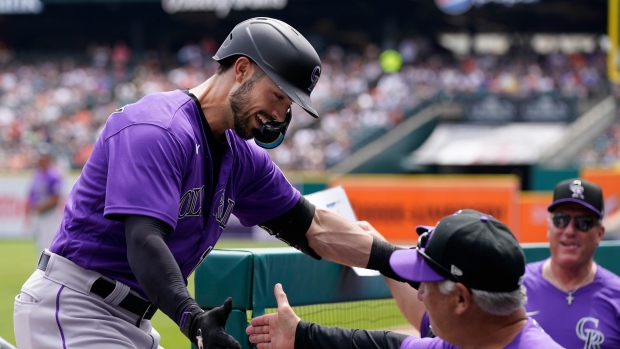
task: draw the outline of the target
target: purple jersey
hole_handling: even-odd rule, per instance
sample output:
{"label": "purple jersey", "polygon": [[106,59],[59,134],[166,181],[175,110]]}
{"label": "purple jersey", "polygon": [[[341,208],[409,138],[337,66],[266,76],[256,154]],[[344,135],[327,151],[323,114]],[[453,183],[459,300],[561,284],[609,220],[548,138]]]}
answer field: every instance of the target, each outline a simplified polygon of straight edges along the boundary
{"label": "purple jersey", "polygon": [[527,264],[524,284],[527,289],[528,301],[526,308],[530,316],[534,318],[551,337],[568,349],[620,349],[620,277],[598,265],[593,282],[575,291],[573,302],[569,306],[567,300],[567,293],[558,289],[542,276],[542,267],[545,261]]}
{"label": "purple jersey", "polygon": [[33,175],[32,182],[29,193],[28,200],[28,204],[32,207],[34,207],[54,196],[58,196],[61,194],[62,180],[62,175],[56,167],[52,166],[45,169],[37,169]]}
{"label": "purple jersey", "polygon": [[[530,318],[525,326],[521,331],[504,349],[530,349],[534,348],[557,349],[561,349],[562,347],[551,339],[551,337],[541,330],[535,322]],[[425,338],[407,337],[402,343],[400,347],[402,349],[458,349],[458,347],[445,341],[438,337],[432,338]]]}
{"label": "purple jersey", "polygon": [[431,337],[435,336],[431,333],[430,323],[430,319],[427,312],[426,311],[423,315],[420,326],[420,330],[419,330],[421,339],[422,338]]}
{"label": "purple jersey", "polygon": [[116,215],[140,215],[154,217],[170,225],[175,230],[166,241],[180,268],[185,279],[213,248],[224,230],[232,212],[244,226],[256,225],[277,217],[291,209],[300,200],[300,194],[286,179],[264,149],[257,146],[254,141],[243,140],[232,130],[226,130],[227,143],[221,155],[221,164],[217,183],[213,183],[213,170],[212,157],[202,124],[201,114],[195,102],[183,91],[176,91],[148,95],[137,102],[121,108],[110,116],[95,145],[92,153],[68,198],[61,226],[50,249],[81,266],[127,284],[144,295],[130,268],[127,258],[124,224],[113,219]]}

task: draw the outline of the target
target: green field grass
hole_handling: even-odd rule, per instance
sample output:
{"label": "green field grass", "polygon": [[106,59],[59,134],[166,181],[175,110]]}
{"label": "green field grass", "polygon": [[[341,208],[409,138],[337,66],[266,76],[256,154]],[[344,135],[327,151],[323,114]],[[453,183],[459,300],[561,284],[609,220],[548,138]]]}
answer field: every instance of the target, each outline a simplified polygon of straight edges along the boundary
{"label": "green field grass", "polygon": [[[0,242],[0,284],[0,336],[11,343],[15,344],[13,328],[13,306],[14,298],[19,292],[23,283],[27,280],[34,270],[38,256],[35,252],[34,244],[30,241],[22,241],[5,240]],[[188,341],[179,330],[176,324],[159,310],[151,321],[154,327],[162,337],[161,346],[167,349],[186,349],[190,348]],[[227,240],[220,240],[215,248],[277,247],[283,247],[283,243],[275,240],[271,242],[263,242],[259,243],[251,241]],[[193,295],[193,277],[189,278],[189,288]]]}

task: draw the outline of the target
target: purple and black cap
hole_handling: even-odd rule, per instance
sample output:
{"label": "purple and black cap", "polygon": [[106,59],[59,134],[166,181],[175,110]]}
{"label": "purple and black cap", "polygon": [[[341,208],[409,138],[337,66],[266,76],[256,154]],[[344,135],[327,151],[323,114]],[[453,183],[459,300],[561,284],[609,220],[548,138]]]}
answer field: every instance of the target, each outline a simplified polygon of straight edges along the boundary
{"label": "purple and black cap", "polygon": [[395,250],[390,259],[390,264],[395,273],[406,280],[414,283],[450,280],[461,283],[471,289],[482,290],[490,292],[510,292],[518,289],[522,283],[525,270],[525,256],[517,240],[506,225],[489,215],[473,210],[461,210],[453,215],[443,217],[435,227],[419,226],[416,230],[420,235],[417,247],[405,250]]}
{"label": "purple and black cap", "polygon": [[577,203],[591,210],[601,218],[604,216],[604,202],[603,193],[601,187],[596,184],[580,178],[575,178],[562,181],[555,186],[553,196],[553,202],[548,208],[548,212],[553,212],[560,205],[566,203]]}

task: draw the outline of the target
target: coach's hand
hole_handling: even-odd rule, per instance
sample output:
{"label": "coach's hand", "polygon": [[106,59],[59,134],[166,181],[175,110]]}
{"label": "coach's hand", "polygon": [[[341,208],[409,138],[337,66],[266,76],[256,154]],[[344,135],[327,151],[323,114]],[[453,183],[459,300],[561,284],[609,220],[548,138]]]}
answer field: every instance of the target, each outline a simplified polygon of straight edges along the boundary
{"label": "coach's hand", "polygon": [[248,334],[250,343],[255,344],[258,349],[293,349],[295,345],[295,336],[297,327],[301,319],[294,312],[289,303],[281,284],[277,283],[274,288],[274,293],[277,301],[278,309],[278,313],[272,313],[256,317],[251,320],[250,326],[246,328],[246,334]]}
{"label": "coach's hand", "polygon": [[230,335],[226,333],[225,328],[227,319],[232,309],[232,297],[226,299],[223,305],[206,312],[199,310],[194,311],[184,314],[184,318],[181,322],[181,330],[199,349],[208,348],[225,349],[223,348],[241,349],[240,344]]}

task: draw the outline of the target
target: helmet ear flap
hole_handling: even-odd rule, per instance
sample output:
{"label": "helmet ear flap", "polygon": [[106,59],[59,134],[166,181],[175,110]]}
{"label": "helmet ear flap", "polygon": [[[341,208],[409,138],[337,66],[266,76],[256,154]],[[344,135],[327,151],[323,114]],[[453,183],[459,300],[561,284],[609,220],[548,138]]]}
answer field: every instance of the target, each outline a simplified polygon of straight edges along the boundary
{"label": "helmet ear flap", "polygon": [[279,122],[275,121],[269,122],[261,126],[260,130],[255,135],[254,139],[256,144],[263,148],[267,149],[271,149],[275,148],[281,144],[283,140],[286,133],[288,127],[292,119],[292,108],[288,108],[284,122]]}

